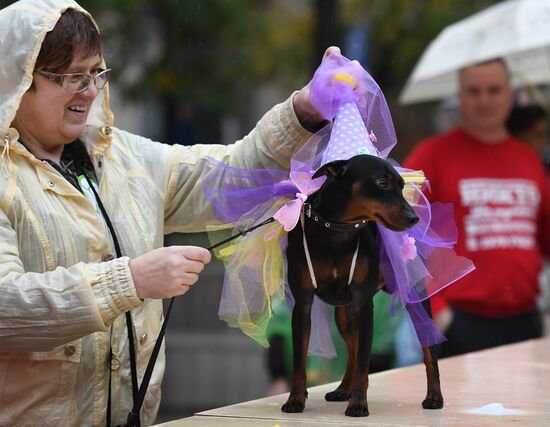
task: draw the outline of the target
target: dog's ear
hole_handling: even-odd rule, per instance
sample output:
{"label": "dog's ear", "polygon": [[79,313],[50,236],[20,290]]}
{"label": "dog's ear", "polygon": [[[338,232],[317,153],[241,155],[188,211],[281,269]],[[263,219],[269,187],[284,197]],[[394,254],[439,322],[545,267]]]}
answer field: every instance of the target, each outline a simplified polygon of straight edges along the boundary
{"label": "dog's ear", "polygon": [[313,176],[314,179],[321,176],[327,175],[331,175],[335,177],[343,176],[347,170],[347,166],[348,160],[335,160],[337,161],[330,162],[326,164],[319,168]]}

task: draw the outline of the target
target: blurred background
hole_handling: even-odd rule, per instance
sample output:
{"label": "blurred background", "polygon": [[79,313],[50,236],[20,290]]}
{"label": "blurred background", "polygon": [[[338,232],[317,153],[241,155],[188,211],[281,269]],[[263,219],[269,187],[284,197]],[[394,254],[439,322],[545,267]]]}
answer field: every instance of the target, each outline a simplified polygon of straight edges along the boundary
{"label": "blurred background", "polygon": [[[205,0],[80,0],[80,4],[92,13],[102,30],[107,63],[113,70],[110,86],[116,126],[165,143],[191,144],[200,143],[231,143],[245,135],[270,107],[286,99],[293,91],[305,85],[318,65],[325,49],[331,45],[340,46],[345,57],[359,60],[380,85],[390,106],[399,142],[391,156],[400,162],[415,144],[429,135],[453,126],[455,101],[425,103],[406,107],[398,105],[397,98],[421,53],[445,26],[497,2],[489,0]],[[237,330],[231,329],[218,319],[217,313],[223,279],[223,266],[215,260],[207,268],[196,286],[186,295],[177,299],[166,335],[167,365],[159,422],[190,415],[194,412],[265,396],[271,384],[266,365],[266,352]],[[167,235],[167,244],[208,244],[204,235]],[[1,8],[13,2],[0,0]],[[336,380],[325,376],[321,381]]]}
{"label": "blurred background", "polygon": [[284,100],[294,90],[305,85],[318,65],[325,49],[331,45],[341,46],[343,55],[360,61],[382,88],[390,105],[400,142],[391,155],[399,161],[418,140],[440,127],[442,121],[433,119],[437,105],[427,104],[404,108],[397,105],[397,97],[419,56],[433,38],[447,25],[496,2],[488,0],[425,0],[418,2],[403,0],[137,0],[81,0],[81,5],[92,12],[102,31],[107,62],[114,69],[111,88],[115,93],[112,98],[118,126],[163,142],[184,144],[205,143],[230,143],[246,134],[271,106]]}

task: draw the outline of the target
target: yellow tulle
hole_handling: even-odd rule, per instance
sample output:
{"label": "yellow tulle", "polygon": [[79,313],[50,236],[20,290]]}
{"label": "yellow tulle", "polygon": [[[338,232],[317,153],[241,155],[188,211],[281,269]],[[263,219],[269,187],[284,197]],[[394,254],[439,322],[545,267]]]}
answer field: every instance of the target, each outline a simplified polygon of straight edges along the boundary
{"label": "yellow tulle", "polygon": [[[226,269],[226,274],[222,299],[219,312],[220,318],[233,327],[237,327],[261,345],[267,348],[266,330],[273,312],[273,303],[275,299],[284,298],[284,285],[286,278],[286,262],[281,246],[281,239],[286,239],[286,232],[281,228],[275,236],[267,242],[263,240],[264,234],[281,226],[275,222],[269,228],[263,227],[243,237],[238,238],[215,251],[215,255],[224,262]],[[210,234],[213,241],[215,234]]]}
{"label": "yellow tulle", "polygon": [[350,85],[354,90],[357,85],[355,78],[351,74],[345,73],[341,72],[343,73],[337,73],[334,75],[334,79],[340,81],[344,82]]}
{"label": "yellow tulle", "polygon": [[421,170],[416,170],[418,171],[402,172],[400,174],[405,182],[405,186],[403,190],[403,195],[405,199],[408,203],[412,205],[416,204],[421,196],[421,190],[426,180],[425,173]]}
{"label": "yellow tulle", "polygon": [[266,293],[269,299],[269,311],[272,312],[272,305],[271,297],[282,291],[285,278],[283,265],[287,263],[281,250],[279,241],[285,231],[276,221],[270,228],[278,228],[279,232],[276,236],[265,243],[266,247],[266,257],[263,264],[263,281]]}

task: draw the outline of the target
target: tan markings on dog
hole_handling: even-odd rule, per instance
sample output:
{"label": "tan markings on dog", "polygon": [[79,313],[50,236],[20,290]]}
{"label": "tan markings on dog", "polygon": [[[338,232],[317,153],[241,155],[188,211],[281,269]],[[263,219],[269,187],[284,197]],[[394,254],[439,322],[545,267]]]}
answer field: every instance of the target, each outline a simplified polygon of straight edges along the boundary
{"label": "tan markings on dog", "polygon": [[361,187],[361,183],[358,181],[357,181],[352,184],[352,198],[354,198],[360,193]]}
{"label": "tan markings on dog", "polygon": [[302,269],[301,274],[301,283],[305,284],[307,283],[311,283],[312,287],[313,285],[309,269],[305,268],[306,269]]}
{"label": "tan markings on dog", "polygon": [[358,261],[356,265],[354,275],[354,277],[367,277],[368,271],[368,263],[366,262]]}
{"label": "tan markings on dog", "polygon": [[385,203],[370,201],[369,206],[372,210],[373,219],[380,224],[387,227],[392,226],[405,229],[410,227],[405,212],[404,206],[394,205],[396,204]]}
{"label": "tan markings on dog", "polygon": [[345,222],[352,222],[359,221],[365,219],[374,219],[373,214],[373,210],[370,206],[371,201],[364,198],[361,194],[361,186],[360,182],[353,182],[351,190],[351,196],[350,200],[354,200],[352,203],[348,203],[340,221]]}
{"label": "tan markings on dog", "polygon": [[330,281],[334,279],[335,273],[338,274],[338,270],[334,263],[330,262],[325,262],[321,263],[317,263],[315,266],[315,274],[318,281]]}
{"label": "tan markings on dog", "polygon": [[[337,276],[337,270],[332,263],[332,265],[321,265],[317,263],[314,268],[314,272],[317,283],[334,280]],[[311,276],[308,267],[301,272],[302,283],[312,283]]]}

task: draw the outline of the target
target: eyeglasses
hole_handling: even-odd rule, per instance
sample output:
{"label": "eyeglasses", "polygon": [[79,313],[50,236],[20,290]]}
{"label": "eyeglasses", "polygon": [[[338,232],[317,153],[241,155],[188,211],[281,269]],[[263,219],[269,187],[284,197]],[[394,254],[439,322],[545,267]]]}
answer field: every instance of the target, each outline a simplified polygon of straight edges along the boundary
{"label": "eyeglasses", "polygon": [[89,86],[92,81],[97,89],[99,90],[103,89],[108,82],[112,69],[100,70],[91,74],[87,73],[81,73],[61,74],[53,73],[38,69],[34,69],[35,72],[52,81],[60,85],[62,88],[71,93],[79,93],[85,91]]}

